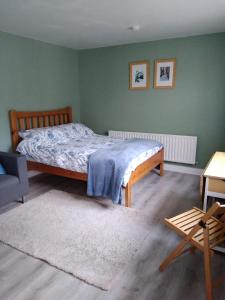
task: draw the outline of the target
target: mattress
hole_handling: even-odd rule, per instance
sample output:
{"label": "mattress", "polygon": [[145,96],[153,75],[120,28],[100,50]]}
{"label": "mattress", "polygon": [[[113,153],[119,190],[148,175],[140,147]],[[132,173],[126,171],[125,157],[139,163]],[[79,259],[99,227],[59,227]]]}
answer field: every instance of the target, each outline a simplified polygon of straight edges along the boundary
{"label": "mattress", "polygon": [[[34,139],[25,139],[18,144],[17,151],[25,155],[26,155],[27,159],[33,161],[69,170],[83,173],[87,173],[88,159],[91,154],[99,149],[106,148],[116,143],[120,143],[122,141],[121,139],[113,138],[106,136],[96,134],[87,135],[78,137],[71,138],[64,141],[57,141],[53,143],[36,143]],[[123,185],[125,186],[129,180],[131,174],[134,169],[143,162],[155,154],[162,149],[162,145],[160,144],[140,154],[139,156],[132,160],[126,170],[123,181]]]}

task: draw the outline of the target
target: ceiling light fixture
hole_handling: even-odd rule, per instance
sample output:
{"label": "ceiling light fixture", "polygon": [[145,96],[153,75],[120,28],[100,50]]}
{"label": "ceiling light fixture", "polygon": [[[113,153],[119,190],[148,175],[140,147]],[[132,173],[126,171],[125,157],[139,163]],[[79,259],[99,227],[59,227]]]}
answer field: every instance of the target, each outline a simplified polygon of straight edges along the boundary
{"label": "ceiling light fixture", "polygon": [[137,24],[130,26],[128,29],[131,31],[139,31],[140,29],[140,25],[138,24]]}

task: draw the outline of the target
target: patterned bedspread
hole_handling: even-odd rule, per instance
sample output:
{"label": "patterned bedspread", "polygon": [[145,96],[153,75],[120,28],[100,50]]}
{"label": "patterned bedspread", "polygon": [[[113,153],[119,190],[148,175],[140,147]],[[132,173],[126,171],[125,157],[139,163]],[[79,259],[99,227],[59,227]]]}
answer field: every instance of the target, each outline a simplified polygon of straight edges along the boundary
{"label": "patterned bedspread", "polygon": [[[98,150],[109,147],[114,144],[121,142],[121,139],[110,138],[106,136],[98,135],[91,131],[86,134],[74,135],[70,138],[67,137],[63,138],[51,133],[45,134],[47,137],[43,138],[40,134],[32,136],[21,141],[17,147],[17,151],[27,156],[27,159],[49,165],[63,168],[69,170],[80,172],[87,173],[87,168],[89,155]],[[123,185],[126,185],[133,170],[144,161],[159,151],[163,147],[157,146],[144,152],[133,160],[131,162],[125,172]]]}

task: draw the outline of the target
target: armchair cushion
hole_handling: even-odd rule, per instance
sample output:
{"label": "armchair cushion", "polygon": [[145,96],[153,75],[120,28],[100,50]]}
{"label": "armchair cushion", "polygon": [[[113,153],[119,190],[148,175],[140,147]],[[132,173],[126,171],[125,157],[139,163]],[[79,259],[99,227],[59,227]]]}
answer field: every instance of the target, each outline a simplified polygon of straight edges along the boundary
{"label": "armchair cushion", "polygon": [[11,175],[2,175],[0,179],[0,190],[7,187],[11,186],[12,188],[15,185],[19,184],[19,178],[15,176]]}

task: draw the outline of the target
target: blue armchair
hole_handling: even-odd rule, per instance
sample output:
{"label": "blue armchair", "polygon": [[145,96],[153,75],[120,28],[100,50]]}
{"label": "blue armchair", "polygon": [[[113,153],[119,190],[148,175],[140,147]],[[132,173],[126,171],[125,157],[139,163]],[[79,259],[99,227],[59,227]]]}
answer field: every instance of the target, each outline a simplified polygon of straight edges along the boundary
{"label": "blue armchair", "polygon": [[21,199],[24,203],[24,195],[28,194],[29,188],[27,172],[27,168],[26,157],[22,155],[16,154],[14,153],[0,152],[0,163],[6,171],[6,174],[0,175],[0,207],[12,201]]}

